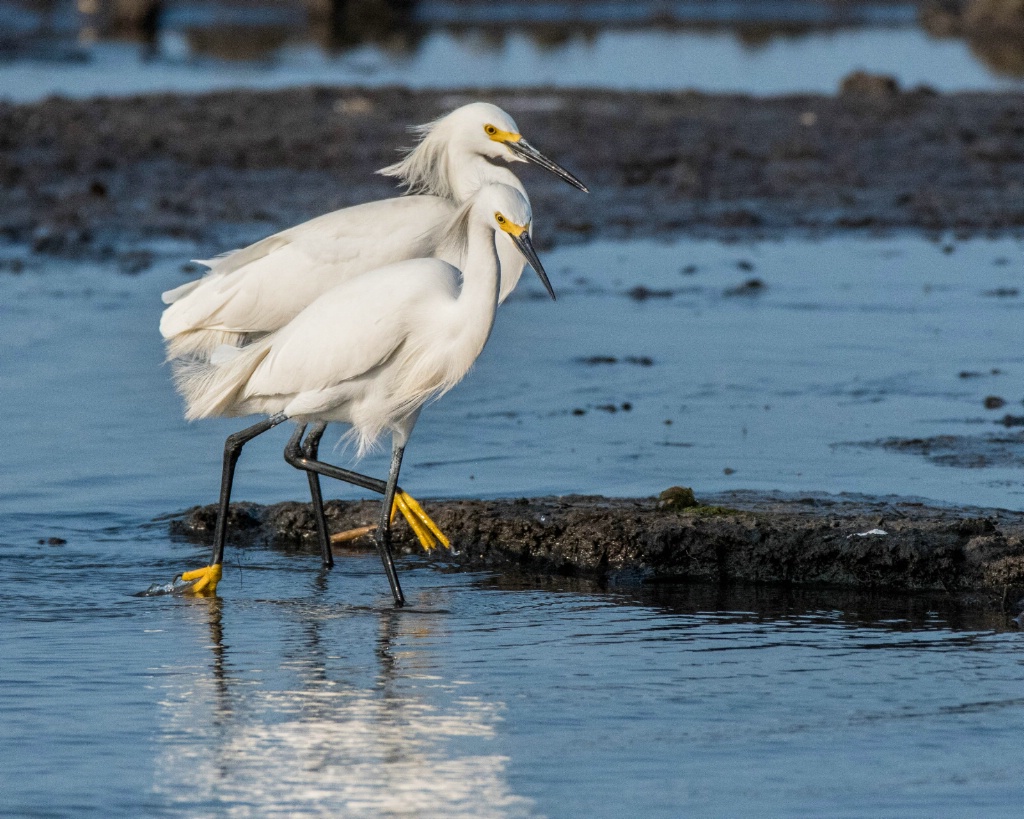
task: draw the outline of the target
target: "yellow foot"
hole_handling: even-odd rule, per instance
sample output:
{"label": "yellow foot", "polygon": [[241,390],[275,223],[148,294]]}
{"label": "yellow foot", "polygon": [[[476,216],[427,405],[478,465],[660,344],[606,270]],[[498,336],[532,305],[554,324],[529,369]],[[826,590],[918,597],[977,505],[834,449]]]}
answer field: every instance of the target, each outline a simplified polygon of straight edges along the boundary
{"label": "yellow foot", "polygon": [[[428,552],[440,545],[450,550],[451,546],[448,539],[415,499],[404,492],[398,492],[395,498],[391,516],[393,521],[398,510],[402,513],[424,549]],[[330,539],[332,543],[341,543],[355,540],[376,530],[377,526],[365,526],[333,534]]]}
{"label": "yellow foot", "polygon": [[450,551],[451,545],[447,538],[414,498],[405,492],[397,492],[392,511],[392,518],[396,509],[401,512],[416,535],[425,551],[429,552],[441,544]]}
{"label": "yellow foot", "polygon": [[202,596],[214,594],[218,583],[221,578],[221,564],[215,564],[202,568],[186,572],[181,575],[182,581],[194,581],[188,592],[192,594]]}

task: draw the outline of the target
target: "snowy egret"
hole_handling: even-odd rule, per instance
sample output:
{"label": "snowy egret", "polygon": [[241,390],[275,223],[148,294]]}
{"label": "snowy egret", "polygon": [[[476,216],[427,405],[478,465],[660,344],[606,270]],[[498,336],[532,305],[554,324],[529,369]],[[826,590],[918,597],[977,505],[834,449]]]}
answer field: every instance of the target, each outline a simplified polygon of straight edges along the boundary
{"label": "snowy egret", "polygon": [[[390,550],[390,523],[396,499],[409,500],[397,486],[404,450],[423,404],[447,392],[464,377],[484,347],[492,328],[498,301],[501,271],[497,245],[507,235],[533,267],[553,298],[554,293],[530,240],[531,209],[528,200],[513,187],[488,183],[458,210],[444,233],[443,245],[463,248],[463,271],[440,259],[426,258],[399,262],[349,280],[324,293],[283,328],[241,348],[221,346],[208,361],[193,359],[177,364],[175,383],[185,399],[187,419],[267,413],[269,418],[229,437],[225,445],[220,505],[211,566],[183,574],[196,592],[213,591],[220,577],[234,464],[245,442],[289,419],[298,423],[285,454],[290,463],[308,472],[342,480],[384,494],[375,540],[398,607],[405,603]],[[307,423],[346,422],[362,456],[383,432],[392,431],[392,461],[387,482],[317,461],[315,450],[299,445]],[[318,520],[325,563],[329,557],[322,520]]]}
{"label": "snowy egret", "polygon": [[[429,124],[412,129],[421,136],[418,145],[400,161],[380,171],[403,181],[414,195],[373,202],[329,213],[206,263],[212,269],[202,278],[163,293],[166,307],[159,328],[167,341],[168,358],[194,357],[205,359],[221,344],[239,344],[281,328],[321,294],[345,280],[396,261],[437,255],[462,268],[461,249],[439,242],[445,224],[459,206],[485,183],[502,183],[514,188],[528,201],[524,188],[506,164],[515,161],[535,162],[586,192],[586,187],[570,173],[540,153],[522,137],[514,120],[498,106],[480,102],[466,105]],[[501,273],[501,301],[515,288],[526,261],[511,240],[501,238],[497,244]],[[308,474],[315,515],[323,520],[322,498],[316,474]],[[399,509],[414,528],[418,514],[411,498],[401,497]],[[311,430],[306,446],[316,449],[325,427],[319,424]]]}
{"label": "snowy egret", "polygon": [[[189,356],[207,357],[221,343],[237,344],[282,327],[321,294],[342,281],[393,262],[448,254],[447,260],[458,266],[464,261],[437,244],[440,229],[458,207],[485,183],[504,183],[526,197],[525,189],[506,163],[521,161],[539,164],[585,192],[587,188],[569,172],[540,153],[522,137],[514,120],[498,106],[480,102],[466,105],[431,123],[414,129],[421,137],[418,145],[401,160],[379,172],[400,179],[414,194],[350,207],[324,215],[202,264],[211,268],[205,276],[163,293],[166,305],[159,328],[166,341],[169,360]],[[502,273],[500,300],[504,300],[518,281],[525,263],[511,241],[498,242]]]}

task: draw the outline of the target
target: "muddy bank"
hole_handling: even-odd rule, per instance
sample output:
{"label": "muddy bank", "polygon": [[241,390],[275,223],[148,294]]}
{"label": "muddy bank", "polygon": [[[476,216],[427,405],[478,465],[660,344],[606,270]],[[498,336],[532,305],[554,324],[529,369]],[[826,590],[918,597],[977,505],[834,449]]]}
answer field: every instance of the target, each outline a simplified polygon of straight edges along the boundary
{"label": "muddy bank", "polygon": [[536,168],[522,172],[533,199],[542,244],[597,237],[669,236],[682,233],[747,238],[798,229],[810,231],[916,229],[962,233],[1019,232],[1024,224],[1024,96],[1012,93],[939,95],[923,89],[905,91],[870,77],[850,80],[838,95],[761,98],[675,93],[656,94],[543,90],[449,93],[323,88],[270,92],[240,92],[76,101],[54,99],[31,105],[0,104],[0,238],[27,244],[38,252],[117,256],[128,273],[144,269],[148,258],[125,248],[165,238],[184,238],[216,251],[332,209],[395,193],[392,183],[372,172],[393,160],[397,147],[410,144],[405,129],[477,97],[492,100],[512,112],[532,141],[580,175],[595,192],[582,196]]}
{"label": "muddy bank", "polygon": [[[894,452],[921,455],[937,465],[976,469],[1008,467],[1018,469],[1024,467],[1024,433],[1009,434],[991,434],[979,436],[953,435],[940,435],[927,438],[913,438],[907,439],[895,438],[863,444],[867,446],[879,447]],[[1006,415],[1000,423],[1006,426],[1020,426],[1022,422],[1019,417]]]}
{"label": "muddy bank", "polygon": [[[835,496],[795,497],[736,492],[706,498],[701,505],[688,506],[685,494],[668,491],[659,499],[614,499],[590,496],[480,501],[433,501],[424,505],[453,542],[456,553],[438,553],[432,558],[441,566],[465,570],[496,570],[547,576],[590,578],[612,584],[700,582],[802,585],[814,584],[861,590],[941,591],[984,606],[1010,606],[1024,594],[1024,513],[990,509],[929,507],[909,500]],[[264,507],[242,503],[232,506],[231,533],[236,544],[259,542],[316,553],[314,525],[308,504],[285,503]],[[373,502],[329,502],[329,523],[332,533],[373,523],[379,507]],[[172,533],[200,543],[211,537],[217,510],[209,506],[193,508],[171,523]],[[401,522],[396,529],[396,547],[405,554],[422,554],[409,529]],[[366,537],[360,542],[335,546],[338,555],[351,548],[373,548]]]}

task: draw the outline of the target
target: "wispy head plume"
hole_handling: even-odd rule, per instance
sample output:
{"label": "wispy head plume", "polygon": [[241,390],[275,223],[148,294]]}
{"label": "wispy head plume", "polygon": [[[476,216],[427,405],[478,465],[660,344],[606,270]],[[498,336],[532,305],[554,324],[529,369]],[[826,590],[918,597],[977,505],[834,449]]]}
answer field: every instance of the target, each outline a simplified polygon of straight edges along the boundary
{"label": "wispy head plume", "polygon": [[409,193],[431,194],[447,199],[454,199],[454,191],[449,178],[449,159],[447,151],[448,139],[446,117],[442,117],[429,123],[411,127],[409,131],[419,137],[419,142],[414,148],[406,149],[406,154],[402,160],[377,171],[381,175],[397,178],[407,187]]}

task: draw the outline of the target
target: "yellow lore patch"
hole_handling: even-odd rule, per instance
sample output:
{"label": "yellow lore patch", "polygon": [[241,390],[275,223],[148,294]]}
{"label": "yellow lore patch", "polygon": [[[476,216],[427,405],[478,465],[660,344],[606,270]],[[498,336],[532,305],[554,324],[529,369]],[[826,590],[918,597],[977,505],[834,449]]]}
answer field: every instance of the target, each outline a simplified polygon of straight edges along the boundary
{"label": "yellow lore patch", "polygon": [[493,125],[489,124],[484,126],[485,133],[493,141],[504,143],[507,142],[518,142],[522,139],[521,134],[511,132],[500,129]]}
{"label": "yellow lore patch", "polygon": [[515,237],[518,237],[528,230],[528,225],[519,225],[506,218],[502,213],[496,211],[495,219],[501,230]]}

